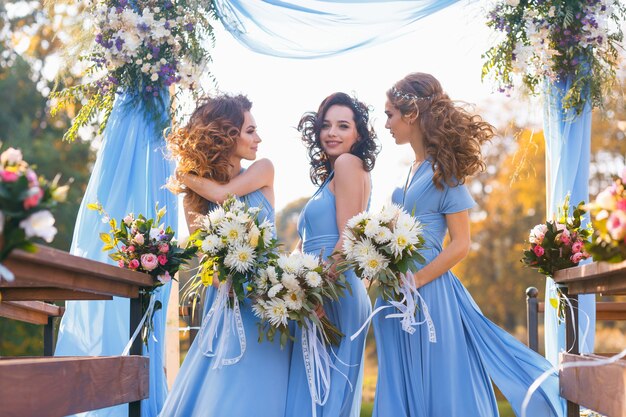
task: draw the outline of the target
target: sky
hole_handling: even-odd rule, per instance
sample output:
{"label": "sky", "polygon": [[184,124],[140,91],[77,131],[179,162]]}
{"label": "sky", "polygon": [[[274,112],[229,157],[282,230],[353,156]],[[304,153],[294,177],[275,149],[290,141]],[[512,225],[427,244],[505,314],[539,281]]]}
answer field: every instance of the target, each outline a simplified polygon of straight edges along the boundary
{"label": "sky", "polygon": [[[295,127],[304,112],[316,110],[323,99],[333,92],[341,91],[352,94],[374,108],[371,115],[382,149],[373,172],[372,208],[376,209],[388,202],[393,187],[402,184],[414,155],[409,145],[397,146],[384,126],[385,120],[384,107],[386,90],[410,72],[427,72],[435,76],[452,99],[474,103],[478,112],[484,111],[486,118],[497,126],[503,103],[515,100],[493,92],[491,84],[481,82],[482,55],[494,41],[494,34],[485,24],[486,8],[490,2],[464,0],[413,24],[413,31],[399,38],[376,46],[364,48],[332,57],[306,60],[278,58],[252,52],[238,42],[218,23],[216,27],[216,41],[212,53],[213,63],[209,68],[222,92],[247,94],[253,103],[252,113],[255,117],[262,142],[259,147],[258,157],[271,159],[276,170],[275,183],[276,209],[280,210],[291,201],[311,195],[316,190],[309,178],[309,167],[305,148],[301,143]],[[520,103],[522,112],[534,112],[535,107]],[[212,88],[208,81],[204,87]]]}

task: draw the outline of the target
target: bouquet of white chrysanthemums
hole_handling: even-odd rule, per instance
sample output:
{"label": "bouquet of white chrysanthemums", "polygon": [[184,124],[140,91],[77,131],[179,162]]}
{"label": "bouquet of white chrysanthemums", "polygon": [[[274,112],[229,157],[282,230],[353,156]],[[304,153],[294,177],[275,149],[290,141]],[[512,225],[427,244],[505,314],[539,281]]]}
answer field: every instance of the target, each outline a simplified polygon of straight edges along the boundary
{"label": "bouquet of white chrysanthemums", "polygon": [[354,269],[356,274],[363,279],[378,282],[380,292],[384,299],[391,300],[395,299],[400,295],[401,275],[408,273],[415,262],[424,263],[424,257],[418,252],[423,246],[422,227],[418,220],[412,216],[399,206],[392,205],[382,209],[379,213],[362,212],[349,220],[344,231],[344,240],[341,254],[345,260],[341,265],[340,270]]}
{"label": "bouquet of white chrysanthemums", "polygon": [[338,300],[348,286],[342,276],[337,280],[329,279],[327,268],[321,261],[319,256],[297,252],[290,255],[282,255],[265,268],[260,270],[253,282],[254,301],[253,306],[254,313],[261,319],[259,326],[259,339],[262,340],[265,335],[269,341],[273,340],[277,332],[280,333],[281,346],[285,345],[289,338],[293,338],[290,332],[289,320],[293,320],[305,329],[310,329],[314,325],[322,331],[324,340],[337,346],[343,334],[323,315],[316,312],[328,299]]}
{"label": "bouquet of white chrysanthemums", "polygon": [[274,224],[266,219],[261,222],[258,218],[260,207],[249,207],[243,202],[231,196],[224,203],[198,219],[196,224],[200,226],[190,237],[188,244],[198,246],[198,251],[202,256],[197,282],[207,286],[212,284],[215,276],[221,282],[229,281],[233,292],[240,301],[244,298],[251,277],[260,269],[266,266],[268,260],[276,257],[277,241],[274,236]]}
{"label": "bouquet of white chrysanthemums", "polygon": [[[237,363],[245,352],[246,340],[239,303],[250,294],[252,278],[267,267],[269,261],[276,258],[277,241],[274,237],[274,225],[268,220],[259,221],[258,216],[261,209],[257,207],[249,207],[243,202],[231,196],[222,204],[197,221],[198,228],[190,237],[189,244],[198,247],[198,252],[202,255],[198,274],[187,287],[186,291],[192,291],[202,285],[207,286],[211,285],[216,277],[219,284],[217,294],[209,310],[203,320],[198,336],[203,354],[208,357],[214,357],[214,368]],[[226,358],[227,342],[231,329],[235,329],[240,346],[240,354],[233,358]]]}

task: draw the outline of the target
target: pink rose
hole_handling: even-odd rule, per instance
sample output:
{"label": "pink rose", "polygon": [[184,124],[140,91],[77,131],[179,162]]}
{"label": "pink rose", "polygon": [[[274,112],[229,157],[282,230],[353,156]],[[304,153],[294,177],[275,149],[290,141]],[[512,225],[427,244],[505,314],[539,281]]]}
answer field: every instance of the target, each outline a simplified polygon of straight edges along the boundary
{"label": "pink rose", "polygon": [[543,247],[539,245],[536,245],[533,249],[534,252],[536,256],[540,257],[544,255],[545,251]]}
{"label": "pink rose", "polygon": [[123,260],[118,260],[118,265],[120,268],[124,268],[125,266],[125,264]]}
{"label": "pink rose", "polygon": [[564,233],[567,231],[565,231],[560,235],[560,239],[563,244],[568,245],[572,242],[571,241],[569,234]]}
{"label": "pink rose", "polygon": [[167,256],[163,254],[159,254],[157,258],[160,265],[164,265],[166,264],[168,260],[167,261]]}
{"label": "pink rose", "polygon": [[133,252],[135,251],[135,247],[133,245],[129,245],[131,246],[128,246],[127,251],[132,253]]}
{"label": "pink rose", "polygon": [[123,218],[123,222],[128,226],[129,226],[133,223],[131,222],[135,219],[133,219],[132,215],[129,214]]}
{"label": "pink rose", "polygon": [[143,245],[145,241],[144,238],[143,234],[139,233],[135,235],[133,239],[134,242],[139,245]]}
{"label": "pink rose", "polygon": [[44,194],[42,189],[38,187],[34,187],[30,189],[28,193],[28,197],[23,201],[23,205],[26,210],[37,206],[41,200]]}
{"label": "pink rose", "polygon": [[136,259],[134,259],[130,261],[128,267],[130,268],[128,269],[133,269],[133,270],[137,269],[140,265],[138,260]]}
{"label": "pink rose", "polygon": [[164,274],[157,276],[157,278],[161,283],[166,284],[166,283],[171,281],[171,277],[169,273],[169,272],[166,271]]}
{"label": "pink rose", "polygon": [[583,258],[583,254],[580,252],[576,253],[574,253],[570,258],[572,262],[576,264],[580,262]]}
{"label": "pink rose", "polygon": [[164,254],[169,252],[170,246],[169,248],[169,244],[165,243],[161,243],[163,244],[159,244],[158,248],[160,253],[164,253]]}
{"label": "pink rose", "polygon": [[4,171],[0,171],[0,180],[1,178],[3,182],[13,182],[17,181],[18,177],[19,177],[17,173],[12,171],[2,170]]}
{"label": "pink rose", "polygon": [[606,225],[609,233],[612,239],[617,240],[622,240],[626,235],[626,212],[620,210],[616,210],[610,214]]}
{"label": "pink rose", "polygon": [[578,253],[582,251],[583,245],[582,241],[576,241],[572,246],[572,252],[574,253]]}
{"label": "pink rose", "polygon": [[158,261],[157,257],[153,254],[147,253],[149,254],[145,254],[141,255],[141,264],[144,269],[148,271],[152,271],[154,269],[158,266]]}

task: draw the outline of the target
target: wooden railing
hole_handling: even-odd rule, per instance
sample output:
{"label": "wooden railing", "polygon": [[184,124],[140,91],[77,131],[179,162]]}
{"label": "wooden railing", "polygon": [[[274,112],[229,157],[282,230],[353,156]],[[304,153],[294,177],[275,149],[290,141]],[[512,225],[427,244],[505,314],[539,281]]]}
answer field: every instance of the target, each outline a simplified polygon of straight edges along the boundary
{"label": "wooden railing", "polygon": [[[140,400],[148,397],[149,389],[148,358],[141,356],[141,341],[138,337],[131,349],[131,356],[91,357],[0,358],[0,413],[3,417],[48,416],[63,416],[129,402],[129,416],[140,416]],[[99,262],[70,255],[65,252],[41,246],[35,254],[15,250],[3,264],[16,275],[13,282],[0,281],[0,316],[41,324],[49,323],[49,318],[62,314],[62,308],[45,302],[63,300],[109,300],[114,296],[130,298],[130,325],[131,333],[137,326],[141,317],[141,303],[138,289],[151,285],[152,279],[148,275],[119,268]]]}
{"label": "wooden railing", "polygon": [[[579,404],[610,417],[626,416],[626,360],[622,360],[610,364],[592,367],[561,368],[559,377],[561,395],[568,400],[567,417],[579,417]],[[579,364],[598,360],[603,358],[602,354],[580,356],[576,336],[578,325],[578,294],[587,294],[621,295],[626,294],[626,262],[611,264],[603,262],[595,262],[590,264],[558,271],[554,277],[555,282],[564,286],[563,290],[574,306],[574,311],[566,313],[566,346],[572,347],[569,353],[561,353],[561,363],[566,364],[570,363]]]}

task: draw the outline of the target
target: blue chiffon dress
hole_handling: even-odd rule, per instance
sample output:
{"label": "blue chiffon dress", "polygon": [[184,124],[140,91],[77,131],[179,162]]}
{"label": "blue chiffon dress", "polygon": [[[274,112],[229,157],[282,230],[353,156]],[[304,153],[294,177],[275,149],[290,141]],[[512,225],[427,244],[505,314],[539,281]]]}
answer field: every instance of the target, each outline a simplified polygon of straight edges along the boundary
{"label": "blue chiffon dress", "polygon": [[[287,393],[287,381],[292,348],[291,341],[281,350],[278,336],[273,342],[265,340],[259,344],[257,323],[259,320],[254,314],[251,307],[251,300],[245,299],[241,305],[241,313],[246,339],[246,349],[239,362],[213,369],[214,358],[203,355],[199,337],[194,340],[186,356],[160,415],[164,417],[178,416],[185,417],[279,417],[284,416]],[[261,207],[259,219],[265,218],[274,221],[274,210],[261,191],[257,190],[241,198],[251,207]],[[227,358],[239,356],[240,348],[234,328],[228,339]],[[206,287],[204,315],[209,310],[217,293],[217,289],[212,286]]]}
{"label": "blue chiffon dress", "polygon": [[[338,301],[332,301],[323,306],[329,320],[339,328],[344,335],[339,346],[333,346],[330,356],[336,369],[331,369],[330,390],[328,399],[324,406],[316,406],[316,417],[358,417],[360,414],[364,351],[367,328],[354,341],[350,341],[350,336],[358,331],[371,312],[371,303],[363,283],[352,271],[347,271],[345,275],[352,289],[352,295],[348,292]],[[339,233],[336,222],[335,195],[328,189],[328,184],[332,177],[332,173],[307,203],[301,213],[298,222],[298,231],[303,244],[302,249],[304,253],[321,254],[326,258],[331,255],[339,238]],[[286,417],[306,417],[312,415],[311,400],[301,345],[301,328],[297,328],[290,370]]]}
{"label": "blue chiffon dress", "polygon": [[[165,110],[169,104],[169,97],[166,93],[160,101],[155,100],[156,107],[161,109],[162,120],[156,121],[147,113],[145,101],[137,98],[136,93],[122,93],[117,97],[107,125],[103,134],[103,141],[78,213],[70,252],[74,255],[116,265],[102,249],[103,244],[98,237],[99,233],[108,232],[110,227],[97,212],[86,208],[89,203],[100,202],[107,213],[118,221],[128,213],[141,214],[152,218],[156,217],[155,204],[167,210],[163,223],[176,229],[178,220],[176,196],[163,187],[167,180],[174,172],[174,163],[166,157],[165,143],[160,125],[167,124],[167,114]],[[130,305],[128,298],[113,297],[111,301],[68,301],[60,325],[55,356],[114,356],[121,355],[130,337],[129,311]],[[166,312],[172,284],[168,283],[155,291],[155,297],[163,306],[154,315],[154,337],[148,338],[148,346],[143,345],[143,355],[149,356],[149,398],[141,401],[141,417],[156,417],[161,409],[167,393],[167,382],[164,369]],[[128,404],[123,404],[80,414],[91,417],[128,417]]]}
{"label": "blue chiffon dress", "polygon": [[[399,319],[385,319],[382,313],[373,319],[378,359],[378,377],[373,417],[465,417],[469,416],[492,417],[498,416],[497,404],[492,387],[491,379],[509,401],[517,416],[521,416],[523,401],[529,387],[535,379],[551,368],[547,360],[530,349],[486,318],[457,277],[449,271],[417,290],[426,302],[436,330],[437,342],[429,342],[427,325],[418,326],[413,335],[403,332]],[[466,187],[462,185],[437,189],[432,181],[433,175],[432,164],[427,160],[422,163],[409,183],[405,193],[399,188],[393,192],[392,200],[414,215],[424,226],[425,248],[422,252],[428,263],[442,251],[442,244],[447,228],[445,215],[467,210],[475,204]],[[564,416],[564,411],[559,395],[558,375],[554,372],[533,395],[526,411],[528,417]],[[379,298],[375,305],[384,305],[384,301]],[[418,321],[425,319],[420,310]],[[415,264],[415,270],[419,270],[423,265]]]}

